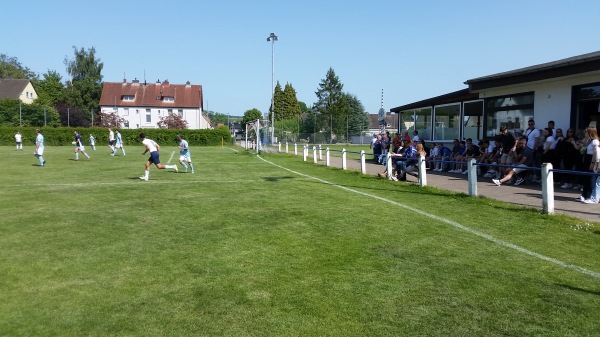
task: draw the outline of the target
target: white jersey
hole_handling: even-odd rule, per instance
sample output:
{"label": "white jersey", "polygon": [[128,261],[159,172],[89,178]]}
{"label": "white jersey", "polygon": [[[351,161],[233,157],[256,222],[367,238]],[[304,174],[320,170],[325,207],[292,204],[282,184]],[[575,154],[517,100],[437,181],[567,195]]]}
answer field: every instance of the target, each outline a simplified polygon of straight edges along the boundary
{"label": "white jersey", "polygon": [[22,135],[20,134],[15,134],[15,140],[17,143],[21,143],[22,141]]}
{"label": "white jersey", "polygon": [[149,152],[157,152],[158,150],[158,149],[155,142],[153,140],[146,138],[141,142],[145,145]]}
{"label": "white jersey", "polygon": [[115,139],[114,132],[111,130],[109,133],[109,141],[114,141]]}

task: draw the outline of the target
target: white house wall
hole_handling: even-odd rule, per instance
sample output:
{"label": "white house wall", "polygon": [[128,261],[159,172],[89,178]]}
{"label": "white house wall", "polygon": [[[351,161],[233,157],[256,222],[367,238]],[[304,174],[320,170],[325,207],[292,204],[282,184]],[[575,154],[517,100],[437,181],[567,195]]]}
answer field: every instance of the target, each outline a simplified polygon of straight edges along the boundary
{"label": "white house wall", "polygon": [[[169,112],[167,108],[150,108],[151,118],[151,123],[146,123],[146,107],[141,108],[137,107],[128,107],[130,113],[126,114],[126,108],[120,107],[101,107],[101,113],[116,113],[121,118],[125,119],[129,124],[129,129],[146,128],[158,128],[158,123],[161,117],[167,116]],[[210,128],[205,118],[201,116],[202,110],[200,109],[183,109],[183,119],[187,121],[189,129],[203,129]],[[178,114],[179,108],[172,108],[172,114]]]}
{"label": "white house wall", "polygon": [[540,128],[545,127],[549,120],[554,120],[556,127],[567,129],[570,125],[572,97],[572,87],[574,86],[600,82],[600,70],[583,75],[577,75],[544,81],[526,83],[521,85],[509,86],[480,91],[480,98],[486,98],[498,96],[504,96],[528,92],[534,92],[534,118],[536,121],[536,127]]}

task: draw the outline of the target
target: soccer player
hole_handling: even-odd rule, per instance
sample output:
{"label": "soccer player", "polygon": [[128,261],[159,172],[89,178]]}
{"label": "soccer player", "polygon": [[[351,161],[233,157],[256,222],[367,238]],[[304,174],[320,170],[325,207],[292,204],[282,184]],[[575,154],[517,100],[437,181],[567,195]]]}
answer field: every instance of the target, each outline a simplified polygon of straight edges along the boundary
{"label": "soccer player", "polygon": [[90,133],[89,137],[90,145],[92,148],[92,150],[96,151],[95,142],[96,142],[94,136]]}
{"label": "soccer player", "polygon": [[46,162],[43,158],[42,156],[44,151],[44,138],[39,129],[36,129],[36,148],[34,154],[35,157],[37,157],[40,163],[40,166],[44,166]]}
{"label": "soccer player", "polygon": [[81,139],[81,135],[77,132],[79,131],[74,131],[75,140],[74,142],[75,148],[74,150],[76,162],[79,158],[79,152],[80,152],[89,160],[91,160],[90,156],[85,152],[85,149]]}
{"label": "soccer player", "polygon": [[124,145],[121,134],[118,130],[115,130],[116,135],[115,138],[116,143],[114,153],[115,156],[116,154],[116,149],[120,148],[122,150],[123,156],[126,156],[126,153],[124,149]]}
{"label": "soccer player", "polygon": [[149,171],[151,164],[155,164],[158,169],[172,169],[176,172],[178,172],[177,165],[165,165],[160,163],[159,156],[160,147],[157,143],[150,139],[146,137],[144,133],[140,133],[140,138],[145,147],[145,151],[141,153],[144,155],[149,152],[150,156],[147,161],[145,165],[145,169],[144,176],[138,177],[142,180],[147,181],[149,180]]}
{"label": "soccer player", "polygon": [[[179,162],[185,169],[185,172],[189,171],[188,170],[188,164],[192,174],[194,173],[194,169],[193,165],[191,161],[191,157],[188,144],[183,135],[179,134],[178,136],[179,142],[180,155]],[[187,164],[186,166],[186,162],[187,160]]]}
{"label": "soccer player", "polygon": [[111,150],[111,156],[114,156],[116,152],[116,150],[114,146],[115,141],[115,137],[114,133],[111,128],[108,128],[109,134],[109,145],[108,145]]}
{"label": "soccer player", "polygon": [[22,150],[22,136],[19,131],[15,134],[16,150]]}

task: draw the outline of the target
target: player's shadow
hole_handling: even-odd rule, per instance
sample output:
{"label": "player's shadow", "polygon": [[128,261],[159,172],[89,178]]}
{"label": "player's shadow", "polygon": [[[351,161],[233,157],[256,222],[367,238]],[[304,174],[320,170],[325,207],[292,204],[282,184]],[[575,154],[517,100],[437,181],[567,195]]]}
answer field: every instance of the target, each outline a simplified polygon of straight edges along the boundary
{"label": "player's shadow", "polygon": [[288,179],[293,179],[296,177],[289,176],[286,176],[282,177],[263,177],[264,180],[270,182],[277,182],[281,180]]}

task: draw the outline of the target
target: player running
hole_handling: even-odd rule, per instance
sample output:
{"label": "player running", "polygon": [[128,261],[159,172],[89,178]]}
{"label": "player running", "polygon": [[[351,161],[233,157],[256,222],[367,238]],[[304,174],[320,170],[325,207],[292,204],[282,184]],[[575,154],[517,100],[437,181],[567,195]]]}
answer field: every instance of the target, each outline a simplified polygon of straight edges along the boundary
{"label": "player running", "polygon": [[76,140],[72,143],[75,145],[74,154],[75,152],[75,160],[77,161],[79,158],[79,152],[80,152],[89,160],[91,160],[90,156],[85,152],[85,149],[81,139],[81,135],[77,132],[79,131],[74,131],[75,139]]}
{"label": "player running", "polygon": [[[179,162],[185,169],[184,173],[188,171],[188,164],[192,174],[194,173],[194,168],[191,159],[188,142],[185,140],[184,136],[180,134],[180,135],[177,136],[179,141],[179,145],[180,153]],[[187,160],[187,165],[186,163]]]}
{"label": "player running", "polygon": [[144,176],[138,177],[142,180],[147,181],[149,180],[149,171],[151,164],[155,164],[158,169],[172,169],[176,172],[178,172],[177,165],[165,165],[160,163],[159,157],[159,153],[160,147],[157,143],[150,139],[146,137],[144,133],[140,133],[140,138],[145,147],[145,151],[141,153],[144,155],[149,152],[150,156],[147,161],[145,165],[145,169]]}

